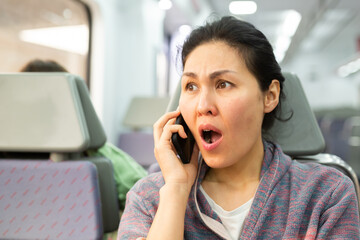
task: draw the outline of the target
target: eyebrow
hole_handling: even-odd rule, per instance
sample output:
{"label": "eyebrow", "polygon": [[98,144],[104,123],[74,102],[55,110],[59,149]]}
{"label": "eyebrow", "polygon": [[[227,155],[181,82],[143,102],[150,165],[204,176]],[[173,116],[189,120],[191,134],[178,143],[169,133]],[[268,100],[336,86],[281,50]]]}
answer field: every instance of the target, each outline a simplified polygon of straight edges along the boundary
{"label": "eyebrow", "polygon": [[[212,80],[226,73],[235,73],[235,71],[229,70],[220,70],[218,71],[212,72],[209,76],[210,79]],[[196,73],[190,72],[184,72],[183,75],[184,76],[195,78],[197,78],[198,77]]]}

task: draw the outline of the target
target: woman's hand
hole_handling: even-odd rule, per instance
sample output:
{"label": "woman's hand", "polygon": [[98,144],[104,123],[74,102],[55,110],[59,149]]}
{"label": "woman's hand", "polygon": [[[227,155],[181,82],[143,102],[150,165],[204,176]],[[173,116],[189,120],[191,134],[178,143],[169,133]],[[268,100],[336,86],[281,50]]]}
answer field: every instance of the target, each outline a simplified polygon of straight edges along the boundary
{"label": "woman's hand", "polygon": [[176,117],[180,115],[180,111],[165,113],[154,125],[154,140],[155,146],[154,150],[155,156],[159,164],[166,184],[160,189],[159,195],[160,195],[159,205],[147,237],[150,240],[154,239],[158,240],[165,239],[184,239],[184,221],[187,203],[190,191],[196,177],[197,173],[198,164],[197,160],[199,151],[198,146],[195,144],[192,155],[191,160],[189,164],[184,164],[178,158],[172,143],[171,142],[171,137],[173,133],[178,132],[181,137],[185,138],[187,137],[182,125],[175,124]]}
{"label": "woman's hand", "polygon": [[176,117],[180,115],[180,111],[175,111],[164,114],[154,125],[154,140],[155,146],[154,150],[155,156],[160,166],[165,182],[166,186],[181,186],[186,188],[189,193],[195,180],[197,172],[198,164],[198,156],[199,150],[197,144],[194,145],[194,147],[190,163],[188,164],[183,164],[177,156],[176,151],[173,146],[171,142],[171,137],[173,133],[178,132],[182,138],[186,138],[187,136],[182,125],[175,124]]}

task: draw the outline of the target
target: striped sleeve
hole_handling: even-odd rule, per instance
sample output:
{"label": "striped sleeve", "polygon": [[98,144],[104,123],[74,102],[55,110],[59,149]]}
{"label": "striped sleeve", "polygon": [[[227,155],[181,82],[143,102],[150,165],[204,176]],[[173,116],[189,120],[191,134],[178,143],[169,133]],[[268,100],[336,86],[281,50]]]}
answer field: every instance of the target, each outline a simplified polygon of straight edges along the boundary
{"label": "striped sleeve", "polygon": [[352,182],[347,176],[343,176],[343,177],[335,187],[334,185],[334,190],[331,196],[331,200],[321,216],[319,224],[319,228],[316,239],[360,239],[360,226],[359,219],[358,202],[357,197],[354,186]]}
{"label": "striped sleeve", "polygon": [[118,231],[118,240],[126,239],[127,240],[131,239],[135,239],[143,237],[146,238],[154,218],[158,206],[157,205],[159,199],[159,195],[158,188],[157,184],[147,178],[139,180],[135,185],[127,194],[127,198],[124,212],[122,216]]}

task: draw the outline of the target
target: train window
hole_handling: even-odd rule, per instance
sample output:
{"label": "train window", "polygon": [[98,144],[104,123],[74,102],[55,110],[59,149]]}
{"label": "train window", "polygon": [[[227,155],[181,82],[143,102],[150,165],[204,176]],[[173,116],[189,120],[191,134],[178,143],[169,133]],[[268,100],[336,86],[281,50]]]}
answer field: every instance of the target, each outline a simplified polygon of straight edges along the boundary
{"label": "train window", "polygon": [[90,30],[89,12],[86,6],[80,1],[68,0],[2,0],[1,3],[2,12],[0,16],[0,72],[19,72],[26,64],[35,59],[55,61],[61,65],[70,72],[79,75],[84,79],[88,79]]}

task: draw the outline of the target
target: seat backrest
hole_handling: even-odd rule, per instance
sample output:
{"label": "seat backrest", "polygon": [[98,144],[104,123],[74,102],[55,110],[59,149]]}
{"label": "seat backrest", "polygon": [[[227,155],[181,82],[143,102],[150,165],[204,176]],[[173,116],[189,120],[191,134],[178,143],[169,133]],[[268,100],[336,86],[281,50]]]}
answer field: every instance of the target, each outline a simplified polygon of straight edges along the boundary
{"label": "seat backrest", "polygon": [[[154,143],[152,131],[153,124],[166,112],[166,108],[170,99],[169,97],[151,97],[137,96],[132,99],[130,103],[124,118],[123,123],[130,131],[128,132],[121,133],[118,138],[117,146],[134,158],[134,160],[146,169],[156,161],[154,154]],[[139,151],[139,146],[141,146],[141,151]]]}
{"label": "seat backrest", "polygon": [[98,181],[100,193],[101,201],[102,216],[103,229],[105,233],[114,231],[118,228],[120,219],[117,192],[116,186],[113,174],[114,171],[112,163],[107,158],[101,157],[87,157],[82,159],[78,159],[78,161],[87,161],[92,163],[96,166],[98,174]]}
{"label": "seat backrest", "polygon": [[124,126],[131,128],[134,131],[136,131],[148,128],[152,128],[153,124],[164,114],[170,99],[169,97],[145,97],[137,96],[132,99],[130,103],[124,118],[123,122]]}
{"label": "seat backrest", "polygon": [[[49,153],[52,161],[75,160],[84,160],[93,162],[97,168],[97,173],[99,177],[101,198],[101,203],[103,219],[102,224],[105,232],[115,231],[120,220],[117,196],[111,163],[109,159],[98,157],[87,158],[83,151],[100,148],[106,142],[106,135],[91,102],[86,84],[80,77],[67,73],[20,73],[18,74],[0,74],[0,116],[1,120],[0,131],[4,133],[0,135],[0,151],[13,153],[32,152]],[[35,158],[31,155],[21,155],[21,159],[30,160]]]}
{"label": "seat backrest", "polygon": [[75,75],[67,74],[66,77],[69,78],[74,78],[76,82],[77,88],[79,95],[82,107],[85,117],[87,127],[89,134],[90,139],[88,149],[96,149],[104,145],[106,141],[106,135],[101,123],[96,113],[91,101],[88,89],[86,85],[84,80],[79,77]]}
{"label": "seat backrest", "polygon": [[0,117],[2,120],[0,127],[3,137],[0,138],[0,150],[10,151],[55,152],[76,152],[83,151],[87,149],[95,149],[103,145],[106,140],[106,135],[92,105],[87,88],[84,82],[80,77],[66,73],[23,73],[19,74],[0,74]]}
{"label": "seat backrest", "polygon": [[84,150],[89,146],[90,138],[79,94],[77,90],[75,79],[66,77],[64,75],[32,74],[0,74],[0,117],[2,121],[0,128],[2,135],[0,139],[0,150],[21,152],[25,151],[42,152],[76,152]]}
{"label": "seat backrest", "polygon": [[[132,132],[128,133],[120,133],[118,141],[117,146],[121,149],[127,153],[136,160],[136,162],[146,169],[148,169],[152,164],[157,162],[154,155],[154,141],[152,133],[142,132]],[[141,151],[139,151],[139,146],[141,146]]]}
{"label": "seat backrest", "polygon": [[64,162],[56,163],[49,161],[32,161],[0,160],[0,182],[1,186],[0,197],[0,239],[70,239],[101,239],[103,231],[102,226],[101,205],[99,187],[97,181],[97,171],[95,166],[91,163],[86,161],[72,162]]}
{"label": "seat backrest", "polygon": [[300,81],[296,75],[291,73],[283,73],[286,80],[283,85],[283,89],[286,99],[282,102],[280,119],[288,119],[291,115],[291,117],[288,121],[275,120],[274,125],[270,128],[268,132],[264,134],[265,138],[269,138],[280,144],[284,152],[292,157],[317,154],[322,152],[325,148],[325,141],[312,110],[308,102]]}
{"label": "seat backrest", "polygon": [[[313,112],[309,104],[299,79],[294,73],[283,73],[285,80],[283,87],[286,98],[282,103],[280,119],[289,119],[285,121],[276,120],[273,126],[268,131],[263,134],[265,138],[280,144],[284,152],[294,159],[298,159],[304,161],[311,161],[337,168],[349,176],[353,181],[359,200],[360,192],[358,179],[353,169],[345,162],[336,156],[320,154],[325,148],[325,142]],[[170,102],[167,109],[169,111],[173,111],[177,109],[181,92],[181,85],[180,81]]]}

